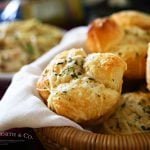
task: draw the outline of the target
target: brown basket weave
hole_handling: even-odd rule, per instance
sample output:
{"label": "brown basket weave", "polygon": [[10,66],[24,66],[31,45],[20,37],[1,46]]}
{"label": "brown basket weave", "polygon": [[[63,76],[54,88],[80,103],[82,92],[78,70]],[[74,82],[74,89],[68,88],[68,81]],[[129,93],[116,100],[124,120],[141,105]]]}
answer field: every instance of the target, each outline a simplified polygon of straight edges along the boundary
{"label": "brown basket weave", "polygon": [[43,145],[47,150],[57,150],[61,149],[68,150],[121,150],[119,149],[128,150],[150,150],[150,133],[141,133],[129,135],[110,135],[93,133],[85,131],[82,131],[78,129],[71,127],[48,127],[46,128],[41,128],[35,129],[35,132],[39,139]]}

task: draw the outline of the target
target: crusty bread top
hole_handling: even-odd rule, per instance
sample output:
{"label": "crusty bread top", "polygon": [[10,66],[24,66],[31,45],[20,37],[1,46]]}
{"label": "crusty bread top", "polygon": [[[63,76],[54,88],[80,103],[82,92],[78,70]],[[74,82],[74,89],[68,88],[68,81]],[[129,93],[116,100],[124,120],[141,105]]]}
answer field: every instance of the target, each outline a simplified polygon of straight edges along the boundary
{"label": "crusty bread top", "polygon": [[87,55],[83,49],[70,49],[72,50],[67,50],[60,53],[54,57],[54,58],[50,63],[49,68],[50,72],[50,76],[51,88],[55,88],[57,85],[69,82],[73,79],[77,77],[82,74],[83,74],[83,70],[82,66],[84,62],[84,59]]}
{"label": "crusty bread top", "polygon": [[89,52],[106,52],[113,46],[119,43],[121,39],[122,39],[124,34],[123,35],[123,30],[118,26],[116,22],[108,18],[103,18],[105,19],[97,19],[90,23],[87,35],[87,42],[86,40],[87,51],[89,48]]}
{"label": "crusty bread top", "polygon": [[125,73],[125,78],[130,79],[141,79],[145,78],[145,68],[147,67],[143,67],[146,63],[146,59],[148,43],[150,40],[150,30],[144,30],[144,29],[134,25],[135,26],[125,26],[123,27],[117,24],[117,22],[110,17],[109,18],[101,19],[97,19],[91,23],[87,34],[86,46],[89,53],[96,52],[107,52],[114,53],[120,56],[127,64],[127,70]]}
{"label": "crusty bread top", "polygon": [[110,16],[112,20],[113,19],[116,22],[121,26],[137,26],[141,28],[150,30],[150,15],[139,11],[127,10],[128,11],[123,11],[117,12],[113,14]]}
{"label": "crusty bread top", "polygon": [[130,79],[144,79],[145,77],[146,63],[146,59],[147,53],[148,43],[150,40],[150,31],[143,30],[143,29],[136,26],[129,27],[129,26],[124,28],[124,36],[120,42],[108,51],[119,55],[127,64],[127,68],[128,68],[124,75],[125,75],[125,78]]}
{"label": "crusty bread top", "polygon": [[95,79],[94,80],[103,84],[107,87],[111,88],[119,92],[121,92],[122,86],[122,77],[123,73],[122,71],[127,69],[127,67],[125,63],[121,58],[116,55],[116,57],[114,54],[110,53],[93,53],[89,55],[88,55],[85,60],[84,66],[86,74],[90,77]]}

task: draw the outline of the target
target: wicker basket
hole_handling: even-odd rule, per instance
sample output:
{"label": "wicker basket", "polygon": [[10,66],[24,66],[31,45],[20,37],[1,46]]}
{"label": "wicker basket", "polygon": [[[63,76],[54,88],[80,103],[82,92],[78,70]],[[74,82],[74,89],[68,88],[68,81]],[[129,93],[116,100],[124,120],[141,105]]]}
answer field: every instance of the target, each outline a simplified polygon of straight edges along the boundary
{"label": "wicker basket", "polygon": [[150,133],[141,133],[129,135],[110,135],[93,133],[79,130],[72,127],[48,127],[46,128],[42,128],[34,129],[36,134],[46,150],[57,150],[61,149],[68,150],[121,150],[119,149],[128,150],[150,150]]}

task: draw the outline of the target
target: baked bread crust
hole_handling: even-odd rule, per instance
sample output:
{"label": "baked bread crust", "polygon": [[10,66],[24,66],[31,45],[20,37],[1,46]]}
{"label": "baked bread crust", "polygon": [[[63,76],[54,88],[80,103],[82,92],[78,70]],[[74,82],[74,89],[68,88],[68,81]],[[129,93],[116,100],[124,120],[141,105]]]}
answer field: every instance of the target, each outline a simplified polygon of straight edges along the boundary
{"label": "baked bread crust", "polygon": [[50,94],[50,84],[48,76],[49,78],[49,68],[48,70],[49,66],[47,66],[42,73],[38,80],[36,84],[36,89],[43,100],[45,104],[46,103],[47,105],[47,100]]}
{"label": "baked bread crust", "polygon": [[122,82],[123,70],[126,70],[126,66],[122,59],[116,55],[116,57],[114,54],[110,53],[93,53],[89,55],[88,55],[85,60],[84,67],[86,73],[89,77],[94,78],[94,80],[103,84],[107,87],[115,90],[119,92],[120,93],[122,89]]}
{"label": "baked bread crust", "polygon": [[[114,110],[114,108],[116,108],[120,98],[120,93],[110,88],[106,88],[104,85],[97,82],[88,77],[81,77],[68,83],[62,84],[61,84],[51,91],[51,94],[48,99],[48,107],[58,114],[65,116],[70,119],[82,124],[96,125],[97,124],[97,120],[99,120],[98,123],[104,120],[106,116],[108,117]],[[96,120],[93,123],[92,120]]]}
{"label": "baked bread crust", "polygon": [[150,15],[147,14],[139,11],[128,10],[126,11],[121,11],[113,14],[109,17],[112,19],[118,24],[123,27],[128,26],[137,26],[144,29],[149,30],[150,30]]}
{"label": "baked bread crust", "polygon": [[115,134],[129,134],[145,132],[150,132],[150,123],[149,119],[150,111],[150,93],[138,92],[135,92],[131,93],[127,93],[123,94],[122,99],[120,106],[115,112],[108,120],[103,123],[103,129],[102,129],[104,133]]}
{"label": "baked bread crust", "polygon": [[111,47],[119,43],[120,41],[123,37],[124,32],[123,32],[122,28],[119,27],[116,23],[116,22],[109,18],[106,18],[102,19],[96,19],[89,25],[89,29],[88,29],[86,45],[88,51],[91,52],[108,52]]}
{"label": "baked bread crust", "polygon": [[128,68],[124,75],[125,77],[126,78],[131,80],[136,79],[144,79],[146,74],[146,59],[147,53],[148,43],[150,39],[150,32],[148,31],[142,30],[141,28],[135,27],[126,27],[124,30],[125,33],[123,38],[120,42],[120,43],[116,45],[109,51],[118,55],[127,63],[127,68]]}
{"label": "baked bread crust", "polygon": [[[83,49],[70,49],[72,50],[65,51],[57,55],[50,63],[46,68],[48,73],[46,75],[48,80],[50,84],[45,84],[45,81],[42,75],[43,80],[39,79],[37,86],[39,90],[39,84],[41,89],[43,85],[49,85],[49,95],[43,98],[48,103],[48,107],[52,110],[58,114],[65,116],[79,123],[83,124],[94,125],[98,123],[96,121],[100,122],[110,115],[114,110],[117,106],[120,99],[120,94],[122,86],[122,80],[123,74],[126,68],[126,64],[121,58],[114,54],[108,53],[102,54],[104,53],[99,53],[87,55]],[[101,75],[96,76],[100,73]]]}
{"label": "baked bread crust", "polygon": [[[143,66],[146,65],[146,60],[148,43],[150,39],[150,31],[145,30],[137,26],[128,26],[124,27],[118,26],[116,22],[112,21],[110,18],[106,18],[105,21],[98,19],[92,23],[91,23],[88,31],[86,43],[88,51],[91,52],[109,52],[114,53],[120,56],[127,64],[127,70],[125,73],[124,77],[131,80],[134,79],[141,79],[145,78],[145,74],[146,70]],[[103,25],[98,25],[101,24]]]}

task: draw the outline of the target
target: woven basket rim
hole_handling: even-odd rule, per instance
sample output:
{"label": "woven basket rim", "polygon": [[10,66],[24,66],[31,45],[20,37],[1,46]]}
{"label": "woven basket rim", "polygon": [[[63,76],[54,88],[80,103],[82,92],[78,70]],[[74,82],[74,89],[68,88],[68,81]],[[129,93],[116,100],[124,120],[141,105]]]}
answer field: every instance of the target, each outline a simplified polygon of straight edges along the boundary
{"label": "woven basket rim", "polygon": [[[136,133],[128,134],[124,134],[120,133],[122,134],[118,134],[104,133],[99,133],[88,130],[84,129],[86,130],[82,130],[74,127],[68,126],[53,126],[49,127],[43,127],[42,129],[46,129],[47,128],[51,130],[55,130],[53,129],[58,130],[65,130],[63,129],[68,130],[76,130],[74,131],[81,133],[79,132],[83,132],[85,134],[90,134],[103,135],[107,135],[122,136],[126,136],[141,135],[149,135],[150,133],[150,132],[146,132]],[[36,129],[40,129],[41,128],[34,128]]]}
{"label": "woven basket rim", "polygon": [[44,136],[48,139],[50,139],[55,142],[61,145],[70,149],[92,150],[103,149],[121,149],[119,148],[128,149],[150,149],[150,133],[144,133],[124,134],[107,134],[95,133],[78,129],[73,127],[69,127],[65,126],[67,127],[47,127],[35,129],[35,132],[40,132],[40,136]]}

